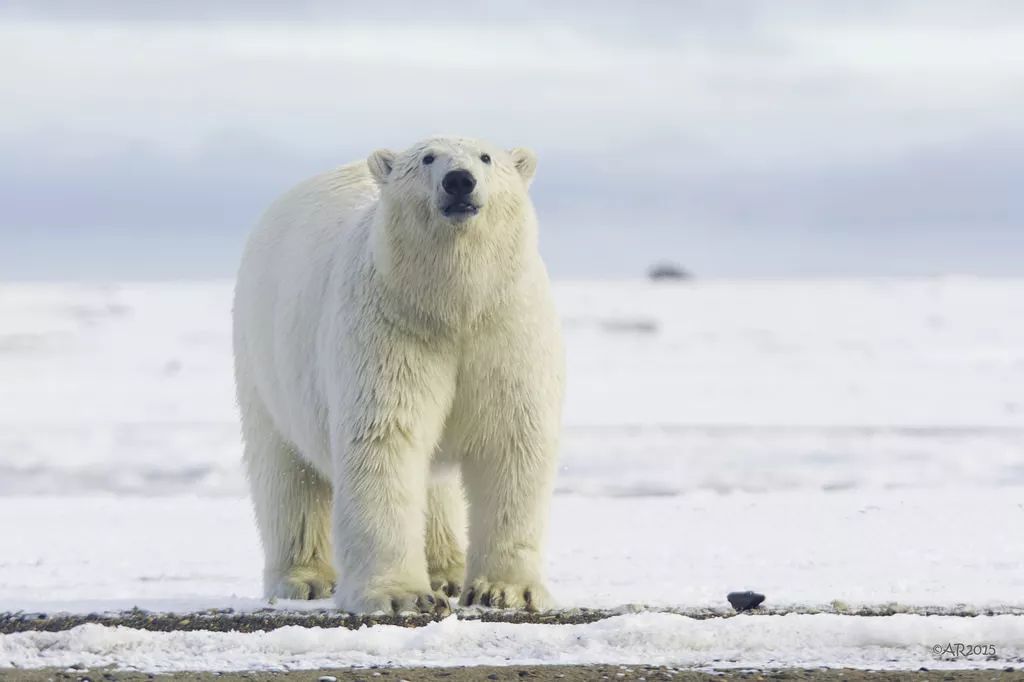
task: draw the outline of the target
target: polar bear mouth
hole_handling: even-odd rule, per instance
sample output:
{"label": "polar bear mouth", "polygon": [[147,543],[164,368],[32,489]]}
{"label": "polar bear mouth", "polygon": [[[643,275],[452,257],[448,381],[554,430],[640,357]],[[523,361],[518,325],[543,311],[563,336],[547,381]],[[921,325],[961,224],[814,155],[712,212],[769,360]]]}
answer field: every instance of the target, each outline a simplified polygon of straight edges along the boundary
{"label": "polar bear mouth", "polygon": [[447,205],[442,209],[442,213],[447,217],[466,217],[476,215],[479,210],[479,206],[467,201],[456,201]]}

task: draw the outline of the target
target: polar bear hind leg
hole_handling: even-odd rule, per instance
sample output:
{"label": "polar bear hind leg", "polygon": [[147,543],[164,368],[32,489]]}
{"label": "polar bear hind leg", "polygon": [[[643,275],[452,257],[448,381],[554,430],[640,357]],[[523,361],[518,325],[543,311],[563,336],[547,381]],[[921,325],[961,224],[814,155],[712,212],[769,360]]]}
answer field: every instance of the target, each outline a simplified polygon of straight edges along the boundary
{"label": "polar bear hind leg", "polygon": [[459,597],[465,577],[465,560],[467,525],[466,502],[458,471],[454,470],[435,477],[428,490],[428,511],[426,537],[426,552],[431,589],[448,597]]}
{"label": "polar bear hind leg", "polygon": [[279,436],[258,397],[254,396],[242,403],[244,455],[257,522],[265,555],[264,574],[264,593],[267,598],[300,599],[318,599],[330,596],[334,590],[337,576],[331,564],[330,529],[332,494],[330,484],[296,453],[294,449]]}

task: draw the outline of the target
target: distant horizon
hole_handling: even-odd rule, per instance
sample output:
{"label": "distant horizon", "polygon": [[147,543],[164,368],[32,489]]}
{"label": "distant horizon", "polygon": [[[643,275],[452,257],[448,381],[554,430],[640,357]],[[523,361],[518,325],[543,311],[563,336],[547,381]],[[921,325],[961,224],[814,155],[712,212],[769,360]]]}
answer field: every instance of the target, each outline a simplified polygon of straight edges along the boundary
{"label": "distant horizon", "polygon": [[[792,275],[691,275],[687,278],[663,280],[658,280],[646,275],[635,276],[569,277],[549,276],[553,284],[620,283],[646,283],[667,287],[706,283],[745,282],[755,283],[816,282],[879,282],[892,281],[896,282],[946,280],[1024,280],[1024,274],[979,274],[950,272],[931,274],[816,274]],[[99,287],[112,286],[153,285],[234,284],[235,275],[185,278],[114,278],[110,279],[92,278],[6,278],[0,277],[0,287],[7,285],[15,286],[24,285],[91,286]]]}

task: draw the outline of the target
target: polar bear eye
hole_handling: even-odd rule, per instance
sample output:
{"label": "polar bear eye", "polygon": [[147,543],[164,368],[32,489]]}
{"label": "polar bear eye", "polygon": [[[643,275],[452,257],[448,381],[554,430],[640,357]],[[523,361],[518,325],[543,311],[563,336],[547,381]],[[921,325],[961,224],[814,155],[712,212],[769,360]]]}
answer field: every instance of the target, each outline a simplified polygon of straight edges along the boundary
{"label": "polar bear eye", "polygon": [[424,156],[422,160],[423,164],[425,165],[429,165],[433,163],[435,159],[434,155],[430,154]]}
{"label": "polar bear eye", "polygon": [[490,164],[491,162],[491,158],[489,154],[483,153],[480,157],[481,161],[485,163],[486,164]]}

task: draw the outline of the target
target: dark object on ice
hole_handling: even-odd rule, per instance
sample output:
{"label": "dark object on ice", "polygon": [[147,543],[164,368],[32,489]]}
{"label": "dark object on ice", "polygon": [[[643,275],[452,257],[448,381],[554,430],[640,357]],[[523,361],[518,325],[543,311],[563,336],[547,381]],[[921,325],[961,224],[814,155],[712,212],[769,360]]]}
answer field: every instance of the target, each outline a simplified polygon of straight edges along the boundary
{"label": "dark object on ice", "polygon": [[750,591],[732,592],[727,595],[728,601],[737,612],[741,612],[759,607],[765,599],[765,595]]}
{"label": "dark object on ice", "polygon": [[679,280],[687,280],[692,278],[691,274],[676,264],[670,263],[661,263],[653,266],[649,269],[648,274],[649,279],[656,281]]}

